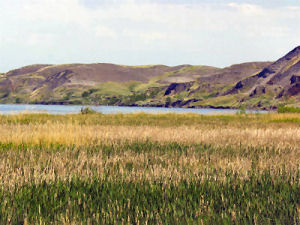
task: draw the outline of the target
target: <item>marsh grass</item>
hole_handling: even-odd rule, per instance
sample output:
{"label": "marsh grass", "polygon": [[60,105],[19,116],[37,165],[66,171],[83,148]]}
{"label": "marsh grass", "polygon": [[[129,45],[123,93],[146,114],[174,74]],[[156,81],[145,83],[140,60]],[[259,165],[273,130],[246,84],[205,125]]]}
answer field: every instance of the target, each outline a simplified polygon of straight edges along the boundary
{"label": "marsh grass", "polygon": [[219,180],[217,173],[205,174],[205,179],[201,181],[183,181],[177,184],[170,184],[166,186],[159,182],[152,183],[146,182],[126,182],[117,179],[113,181],[109,180],[90,179],[86,180],[76,178],[66,181],[57,181],[39,184],[29,183],[10,192],[0,190],[0,198],[6,199],[0,203],[0,220],[3,224],[9,221],[14,224],[27,222],[32,223],[38,221],[46,223],[75,223],[81,222],[97,224],[114,224],[118,223],[141,224],[149,223],[154,224],[180,224],[184,223],[225,224],[274,224],[278,223],[293,224],[300,222],[298,213],[300,201],[300,195],[299,184],[294,177],[289,177],[284,171],[275,175],[271,175],[267,172],[260,174],[253,170],[247,180],[241,180],[233,173],[227,172],[226,180]]}
{"label": "marsh grass", "polygon": [[277,113],[300,113],[300,108],[298,107],[293,107],[283,106],[279,106],[277,111],[279,112]]}
{"label": "marsh grass", "polygon": [[293,114],[243,115],[204,116],[191,114],[185,115],[150,115],[146,114],[120,115],[103,115],[99,114],[55,116],[46,114],[32,115],[20,115],[0,116],[0,224],[50,224],[116,224],[186,224],[190,223],[207,224],[298,224],[300,217],[300,178],[299,174],[300,162],[300,132],[299,115]]}

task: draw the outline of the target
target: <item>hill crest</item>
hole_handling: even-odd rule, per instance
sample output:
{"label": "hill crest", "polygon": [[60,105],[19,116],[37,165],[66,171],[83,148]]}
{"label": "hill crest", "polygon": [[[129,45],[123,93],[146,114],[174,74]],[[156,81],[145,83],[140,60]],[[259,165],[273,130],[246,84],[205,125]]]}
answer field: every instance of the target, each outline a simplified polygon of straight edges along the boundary
{"label": "hill crest", "polygon": [[120,105],[160,106],[171,107],[227,107],[236,108],[240,107],[253,108],[273,108],[281,104],[300,105],[300,45],[275,62],[252,62],[237,64],[224,68],[219,68],[208,66],[183,65],[175,66],[156,65],[138,66],[132,66],[118,65],[106,63],[53,65],[47,64],[26,66],[0,75],[0,103],[32,103],[55,104],[97,104]]}

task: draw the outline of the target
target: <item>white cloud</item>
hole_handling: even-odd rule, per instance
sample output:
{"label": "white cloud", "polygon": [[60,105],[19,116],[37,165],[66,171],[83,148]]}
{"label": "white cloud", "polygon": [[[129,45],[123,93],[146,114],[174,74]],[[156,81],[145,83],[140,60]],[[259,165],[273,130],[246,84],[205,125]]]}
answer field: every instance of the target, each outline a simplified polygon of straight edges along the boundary
{"label": "white cloud", "polygon": [[98,37],[109,38],[116,39],[117,37],[117,33],[112,29],[108,27],[104,26],[96,26],[95,29],[95,35]]}
{"label": "white cloud", "polygon": [[168,35],[164,33],[156,32],[139,32],[128,30],[124,30],[123,33],[125,36],[136,39],[140,39],[142,41],[146,43],[148,43],[152,41],[168,39]]}
{"label": "white cloud", "polygon": [[[155,63],[176,64],[186,63],[201,64],[224,65],[241,61],[254,60],[270,60],[270,56],[276,57],[299,42],[300,32],[298,27],[300,22],[300,11],[298,6],[289,6],[273,8],[266,8],[260,5],[240,3],[218,4],[177,4],[146,1],[134,0],[114,1],[114,5],[107,3],[94,8],[84,6],[80,0],[0,0],[0,59],[5,59],[6,64],[0,65],[0,71],[19,66],[22,62],[27,63],[35,63],[36,58],[24,53],[27,48],[39,53],[39,59],[45,63],[64,63],[58,60],[72,61],[74,58],[79,61],[95,61],[99,59],[126,64],[151,64]],[[124,57],[124,52],[134,55],[148,54],[147,61],[138,61],[139,57],[135,57],[131,62],[131,57]],[[47,51],[54,48],[56,52],[50,57]],[[11,56],[11,52],[18,52],[18,58]],[[91,56],[91,49],[94,53]]]}
{"label": "white cloud", "polygon": [[51,34],[33,33],[32,33],[24,39],[25,44],[27,44],[31,47],[44,45],[53,46],[56,41],[57,41],[57,37],[55,35]]}
{"label": "white cloud", "polygon": [[300,11],[300,7],[298,6],[287,6],[286,9],[289,10],[295,11],[298,12],[299,15]]}
{"label": "white cloud", "polygon": [[232,2],[234,3],[229,3],[228,6],[232,8],[236,9],[240,12],[246,15],[263,15],[265,10],[261,7],[257,5],[253,4],[244,3],[240,4],[241,3],[236,3]]}

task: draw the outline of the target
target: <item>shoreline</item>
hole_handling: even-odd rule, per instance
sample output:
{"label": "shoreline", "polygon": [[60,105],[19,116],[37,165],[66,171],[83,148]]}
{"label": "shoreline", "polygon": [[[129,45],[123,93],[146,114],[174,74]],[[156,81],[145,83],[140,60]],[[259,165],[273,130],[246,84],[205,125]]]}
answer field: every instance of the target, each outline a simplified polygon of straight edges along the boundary
{"label": "shoreline", "polygon": [[62,102],[41,102],[37,103],[22,103],[18,104],[14,103],[10,103],[0,104],[1,105],[24,105],[33,106],[37,105],[54,106],[76,106],[87,107],[91,107],[95,106],[96,107],[100,106],[115,107],[138,107],[145,108],[176,109],[206,109],[227,110],[238,110],[242,111],[246,110],[253,111],[264,111],[273,112],[277,110],[277,107],[269,108],[264,107],[260,108],[256,107],[246,108],[241,108],[225,106],[202,105],[186,107],[182,107],[178,106],[174,107],[174,106],[156,105],[144,105],[132,104],[128,105],[124,104],[116,105],[101,105],[81,104],[73,104]]}

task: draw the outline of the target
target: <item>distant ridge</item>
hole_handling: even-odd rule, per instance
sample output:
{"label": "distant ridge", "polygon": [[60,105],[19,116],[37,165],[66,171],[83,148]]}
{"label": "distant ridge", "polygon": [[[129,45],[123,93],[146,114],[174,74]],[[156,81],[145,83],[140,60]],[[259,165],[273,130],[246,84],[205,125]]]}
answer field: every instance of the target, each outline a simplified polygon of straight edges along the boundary
{"label": "distant ridge", "polygon": [[274,62],[251,62],[233,65],[225,68],[219,68],[208,66],[181,65],[172,67],[163,65],[131,66],[118,65],[106,63],[50,65],[49,64],[25,66],[0,75],[0,103],[82,104],[129,105],[171,107],[202,107],[235,108],[243,107],[272,109],[282,104],[300,106],[300,45],[281,58]]}
{"label": "distant ridge", "polygon": [[276,98],[281,98],[285,96],[294,96],[300,94],[300,89],[296,88],[298,86],[300,73],[300,45],[275,62],[266,67],[260,72],[243,80],[239,81],[235,87],[236,90],[249,90],[249,95],[252,97],[261,93],[259,90],[264,90],[265,93],[267,90],[272,91],[277,94]]}

